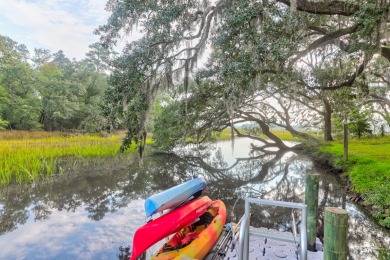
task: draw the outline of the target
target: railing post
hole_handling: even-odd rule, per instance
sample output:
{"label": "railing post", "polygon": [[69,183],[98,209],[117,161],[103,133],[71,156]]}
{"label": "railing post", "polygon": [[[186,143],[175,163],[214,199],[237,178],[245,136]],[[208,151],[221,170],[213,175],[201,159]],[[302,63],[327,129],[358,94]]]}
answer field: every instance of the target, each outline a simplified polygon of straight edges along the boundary
{"label": "railing post", "polygon": [[304,207],[302,209],[302,223],[300,233],[300,252],[301,260],[307,260],[307,219],[307,207],[305,204]]}
{"label": "railing post", "polygon": [[302,210],[302,219],[300,234],[300,258],[302,260],[307,260],[307,205],[299,203],[267,200],[262,199],[246,198],[245,201],[245,214],[240,226],[239,241],[239,250],[238,254],[239,260],[247,260],[249,256],[249,239],[250,231],[249,233],[250,221],[250,203],[254,203],[260,205],[266,205],[280,207],[293,208]]}
{"label": "railing post", "polygon": [[324,260],[329,260],[333,259],[342,260],[347,259],[348,253],[347,241],[348,231],[348,213],[343,209],[339,208],[325,207],[324,228]]}
{"label": "railing post", "polygon": [[241,260],[246,258],[247,259],[248,259],[248,255],[245,255],[248,250],[249,249],[245,247],[245,243],[246,237],[250,235],[246,233],[247,231],[247,225],[248,217],[245,215],[244,215],[240,226],[239,235],[239,246],[238,259]]}
{"label": "railing post", "polygon": [[307,206],[307,246],[309,251],[316,251],[315,245],[316,245],[317,222],[318,212],[318,204],[319,184],[319,180],[320,174],[309,174],[306,176],[305,199],[305,203]]}
{"label": "railing post", "polygon": [[248,260],[249,258],[249,237],[250,219],[250,203],[248,199],[245,199],[245,212],[246,222],[245,231],[244,248],[245,252],[244,255],[243,260]]}

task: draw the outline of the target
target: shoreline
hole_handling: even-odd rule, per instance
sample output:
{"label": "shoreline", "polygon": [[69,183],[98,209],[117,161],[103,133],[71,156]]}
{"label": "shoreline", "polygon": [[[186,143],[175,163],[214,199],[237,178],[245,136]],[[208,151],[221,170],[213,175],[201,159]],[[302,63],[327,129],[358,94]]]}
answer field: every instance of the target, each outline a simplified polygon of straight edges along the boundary
{"label": "shoreline", "polygon": [[[365,194],[355,191],[357,187],[353,182],[350,177],[352,173],[352,168],[359,164],[352,164],[348,165],[340,163],[340,155],[338,154],[323,150],[321,145],[321,147],[316,148],[317,150],[313,152],[313,149],[309,152],[305,151],[304,153],[311,158],[316,166],[320,168],[325,170],[326,174],[332,174],[346,181],[347,183],[345,187],[347,199],[361,206],[367,214],[374,219],[377,224],[386,229],[390,231],[390,225],[383,224],[389,217],[389,213],[390,209],[383,208],[383,205],[378,204],[368,201],[365,197],[370,195]],[[383,217],[377,217],[379,212]]]}

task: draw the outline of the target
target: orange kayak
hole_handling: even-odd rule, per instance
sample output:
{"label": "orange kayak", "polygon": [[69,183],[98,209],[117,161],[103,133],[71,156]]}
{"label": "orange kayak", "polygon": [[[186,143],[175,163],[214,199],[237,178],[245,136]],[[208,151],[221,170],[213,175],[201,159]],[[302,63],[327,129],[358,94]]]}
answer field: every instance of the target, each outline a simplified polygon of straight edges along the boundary
{"label": "orange kayak", "polygon": [[151,259],[157,260],[180,259],[184,258],[199,259],[203,259],[208,253],[217,241],[222,231],[226,221],[226,208],[223,202],[219,200],[215,200],[205,213],[200,216],[199,220],[185,227],[171,237],[157,252]]}
{"label": "orange kayak", "polygon": [[197,221],[197,219],[206,213],[214,202],[206,196],[193,200],[182,206],[160,217],[149,222],[138,229],[135,233],[133,242],[132,253],[130,260],[134,260],[147,250],[150,247],[162,239],[181,230],[185,227]]}

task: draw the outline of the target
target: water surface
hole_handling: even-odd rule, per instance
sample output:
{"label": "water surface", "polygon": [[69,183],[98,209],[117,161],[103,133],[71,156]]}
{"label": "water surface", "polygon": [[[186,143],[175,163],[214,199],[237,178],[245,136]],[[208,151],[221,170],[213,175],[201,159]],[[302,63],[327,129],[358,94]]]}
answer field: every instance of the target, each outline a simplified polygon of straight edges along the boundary
{"label": "water surface", "polygon": [[[0,259],[117,259],[121,252],[118,248],[131,245],[135,230],[145,222],[143,200],[153,194],[195,177],[201,177],[205,179],[209,187],[206,194],[213,199],[222,199],[226,204],[230,221],[238,221],[244,210],[244,198],[248,196],[259,198],[297,202],[304,202],[305,175],[309,173],[321,173],[319,202],[320,206],[319,234],[321,235],[322,219],[324,207],[332,206],[345,208],[350,213],[349,226],[349,241],[350,259],[376,259],[376,248],[390,248],[390,232],[380,227],[364,213],[361,208],[348,200],[342,180],[321,170],[315,168],[308,158],[292,153],[270,152],[266,154],[249,152],[251,141],[247,139],[236,139],[233,152],[230,141],[202,147],[192,147],[175,151],[175,154],[158,154],[150,155],[145,158],[144,167],[140,168],[137,161],[128,156],[120,156],[96,163],[79,166],[77,172],[71,172],[42,181],[27,185],[9,185],[0,189],[0,253]],[[291,211],[272,208],[253,207],[252,218],[252,226],[265,226],[283,230],[290,229]],[[156,249],[156,245],[149,253]]]}

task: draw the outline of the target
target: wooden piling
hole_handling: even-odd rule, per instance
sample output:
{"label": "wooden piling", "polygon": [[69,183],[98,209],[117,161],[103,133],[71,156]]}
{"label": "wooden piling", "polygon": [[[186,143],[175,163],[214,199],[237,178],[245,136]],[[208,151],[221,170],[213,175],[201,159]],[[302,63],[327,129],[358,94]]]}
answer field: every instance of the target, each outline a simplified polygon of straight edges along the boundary
{"label": "wooden piling", "polygon": [[320,174],[309,174],[306,176],[305,197],[305,203],[307,206],[307,235],[308,251],[316,251],[315,244],[316,246],[316,238],[318,210],[318,204],[319,184],[319,180]]}
{"label": "wooden piling", "polygon": [[324,260],[340,260],[347,259],[348,253],[347,241],[348,231],[348,213],[344,209],[338,208],[328,207],[325,208],[324,225]]}

